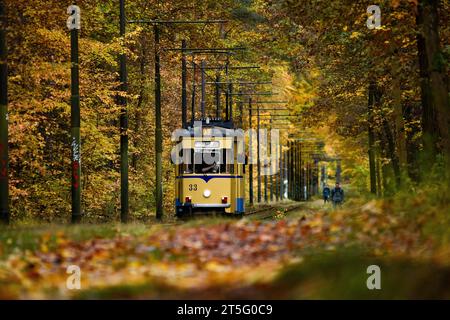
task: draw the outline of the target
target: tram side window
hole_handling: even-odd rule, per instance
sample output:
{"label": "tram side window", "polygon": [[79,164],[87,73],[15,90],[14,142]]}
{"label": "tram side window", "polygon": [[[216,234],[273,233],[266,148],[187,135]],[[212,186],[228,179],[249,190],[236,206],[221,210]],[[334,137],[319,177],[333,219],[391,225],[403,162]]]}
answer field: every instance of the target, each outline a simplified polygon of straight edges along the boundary
{"label": "tram side window", "polygon": [[179,174],[192,174],[193,172],[192,168],[192,164],[182,164],[178,167],[181,168],[178,170],[180,170]]}
{"label": "tram side window", "polygon": [[[223,151],[222,155],[223,160],[221,164],[221,172],[224,173],[229,173],[233,174],[234,172],[234,164],[232,160],[231,162],[232,156],[232,150],[230,149],[225,149],[221,150]],[[227,163],[227,159],[231,159],[228,162],[230,163]]]}
{"label": "tram side window", "polygon": [[194,153],[192,149],[184,149],[183,152],[183,163],[179,165],[179,174],[192,174],[193,172],[193,165]]}

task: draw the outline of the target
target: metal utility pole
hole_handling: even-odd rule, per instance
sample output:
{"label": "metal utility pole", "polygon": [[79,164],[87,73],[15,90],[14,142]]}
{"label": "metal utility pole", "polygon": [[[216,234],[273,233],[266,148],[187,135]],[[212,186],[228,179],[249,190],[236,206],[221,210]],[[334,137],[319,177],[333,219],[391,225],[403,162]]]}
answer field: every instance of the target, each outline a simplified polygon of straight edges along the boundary
{"label": "metal utility pole", "polygon": [[229,119],[229,103],[230,95],[228,83],[229,79],[228,80],[229,64],[229,57],[227,57],[227,60],[225,64],[225,75],[226,79],[225,80],[227,81],[225,93],[225,120],[228,121]]}
{"label": "metal utility pole", "polygon": [[299,201],[303,186],[301,177],[302,171],[302,161],[300,155],[299,149],[299,145],[298,141],[294,141],[294,150],[295,154],[294,157],[295,161],[294,168],[294,173],[295,177],[294,178],[295,182],[294,191],[294,197],[296,201]]}
{"label": "metal utility pole", "polygon": [[242,98],[239,102],[239,122],[241,129],[243,126],[243,103]]}
{"label": "metal utility pole", "polygon": [[160,40],[159,28],[158,24],[154,24],[154,40],[155,48],[154,46],[155,56],[155,140],[156,162],[155,168],[156,180],[155,190],[156,206],[156,219],[162,219],[163,213],[163,205],[162,182],[162,131],[161,108],[161,86],[160,63],[160,48],[159,44]]}
{"label": "metal utility pole", "polygon": [[[299,172],[298,181],[299,182],[298,185],[299,185],[298,192],[298,200],[302,199],[301,198],[302,190],[301,176],[302,168],[302,146],[300,141],[298,142],[297,143],[298,162],[298,174]],[[309,171],[308,162],[306,165]],[[308,190],[309,190],[309,186],[308,185]],[[309,184],[305,184],[307,185]]]}
{"label": "metal utility pole", "polygon": [[279,189],[280,183],[281,165],[281,156],[279,152],[279,150],[280,146],[278,144],[275,149],[276,154],[277,156],[276,160],[277,160],[278,171],[275,174],[275,198],[277,202],[279,201],[280,187]]}
{"label": "metal utility pole", "polygon": [[287,169],[286,173],[287,179],[287,198],[290,199],[290,186],[291,178],[290,173],[291,169],[290,154],[290,142],[289,140],[287,144],[288,150],[285,151],[286,155],[285,160],[286,158]]}
{"label": "metal utility pole", "polygon": [[319,174],[318,159],[316,158],[314,159],[313,176],[313,191],[314,195],[318,194],[319,188]]}
{"label": "metal utility pole", "polygon": [[233,84],[231,83],[228,84],[229,100],[229,120],[232,121],[233,119],[233,88]]}
{"label": "metal utility pole", "polygon": [[296,168],[296,164],[295,141],[293,141],[292,144],[292,187],[291,185],[292,191],[291,189],[292,195],[292,199],[295,200],[296,200],[296,192],[295,194],[296,188]]}
{"label": "metal utility pole", "polygon": [[75,5],[69,6],[67,11],[70,16],[67,21],[67,25],[71,33],[71,170],[72,174],[71,181],[72,211],[72,223],[77,223],[81,221],[81,188],[80,184],[81,178],[81,157],[80,134],[80,107],[79,84],[79,60],[78,37],[80,26],[80,8]]}
{"label": "metal utility pole", "polygon": [[321,170],[320,183],[320,187],[323,188],[325,184],[325,165],[322,165],[320,169]]}
{"label": "metal utility pole", "polygon": [[301,176],[302,170],[302,158],[301,145],[299,141],[296,142],[297,148],[296,146],[297,160],[297,199],[299,202],[301,198],[302,190],[303,190],[305,185],[307,185],[305,181],[302,182]]}
{"label": "metal utility pole", "polygon": [[[307,200],[308,199],[309,191],[309,161],[310,161],[307,147],[305,144],[304,149],[303,155],[299,149],[299,173],[304,172],[304,179],[302,182],[301,178],[301,174],[299,177],[301,187],[299,190],[299,200],[302,199],[302,193],[303,195],[303,200]],[[302,147],[301,144],[300,147]]]}
{"label": "metal utility pole", "polygon": [[292,177],[291,190],[291,196],[294,201],[295,199],[295,187],[296,179],[295,172],[296,174],[295,167],[296,164],[295,159],[296,159],[295,154],[295,141],[292,141],[291,147],[292,149],[291,155],[292,169],[292,174],[291,179]]}
{"label": "metal utility pole", "polygon": [[257,102],[257,200],[259,204],[261,201],[261,173],[260,154],[260,116],[259,105]]}
{"label": "metal utility pole", "polygon": [[341,161],[339,158],[336,162],[336,183],[341,183]]}
{"label": "metal utility pole", "polygon": [[218,73],[216,74],[215,89],[216,109],[216,118],[219,118],[220,116],[221,111],[220,110],[220,74]]}
{"label": "metal utility pole", "polygon": [[281,161],[280,184],[280,200],[284,200],[285,198],[285,190],[286,172],[286,151],[284,151],[283,152],[282,147],[280,147],[281,151]]}
{"label": "metal utility pole", "polygon": [[305,200],[308,200],[310,196],[311,192],[311,187],[310,189],[311,181],[311,174],[310,165],[309,161],[305,164],[306,166],[306,180],[305,184],[306,188],[305,196]]}
{"label": "metal utility pole", "polygon": [[249,101],[249,153],[251,160],[249,164],[249,195],[250,205],[254,205],[253,198],[253,162],[252,164],[253,158],[253,152],[252,145],[253,147],[252,127],[252,99],[250,96]]}
{"label": "metal utility pole", "polygon": [[192,84],[192,88],[191,107],[191,122],[193,125],[195,118],[195,109],[196,91],[196,64],[193,62],[192,61],[193,67]]}
{"label": "metal utility pole", "polygon": [[284,193],[286,194],[286,198],[289,199],[289,160],[289,152],[286,150],[284,153],[284,172],[285,180],[287,180],[287,185],[284,185],[283,192]]}
{"label": "metal utility pole", "polygon": [[284,169],[283,156],[282,145],[280,145],[279,148],[279,167],[278,186],[278,196],[280,201],[283,200],[283,185],[284,181],[283,177],[284,173]]}
{"label": "metal utility pole", "polygon": [[308,184],[308,155],[305,149],[302,154],[302,152],[301,147],[302,149],[302,146],[299,142],[299,178],[300,184],[299,199],[308,200],[308,195],[309,191]]}
{"label": "metal utility pole", "polygon": [[[121,106],[120,121],[120,163],[121,179],[120,177],[121,185],[121,222],[126,223],[128,219],[129,204],[128,193],[129,188],[128,175],[128,125],[127,102],[126,97],[122,95],[118,97],[118,99]],[[128,91],[127,79],[126,56],[124,52],[122,52],[119,57],[120,63],[120,90],[124,93]],[[124,40],[125,34],[126,23],[125,8],[125,0],[120,0],[120,35]]]}
{"label": "metal utility pole", "polygon": [[298,165],[297,148],[297,141],[293,141],[292,144],[292,159],[293,163],[292,170],[292,197],[296,202],[298,199],[298,182],[299,184],[298,177],[298,168],[297,163]]}
{"label": "metal utility pole", "polygon": [[[267,183],[268,185],[266,170],[267,162],[266,164],[267,159],[268,158],[266,158],[264,162],[264,196],[264,202],[267,203],[268,201],[268,196]],[[266,144],[266,148],[265,153],[267,157],[267,146],[268,141],[266,141],[265,146]]]}
{"label": "metal utility pole", "polygon": [[201,118],[204,119],[205,117],[205,112],[206,94],[206,83],[205,66],[205,60],[202,60],[201,63]]}
{"label": "metal utility pole", "polygon": [[6,18],[4,1],[0,0],[0,223],[8,224],[10,219],[9,204],[9,186],[8,182],[9,168],[8,141],[8,114],[7,105],[8,101],[7,90],[7,59],[6,34]]}
{"label": "metal utility pole", "polygon": [[269,184],[270,182],[269,196],[270,202],[273,202],[274,196],[274,191],[276,191],[276,185],[275,187],[276,181],[276,177],[274,177],[272,166],[273,166],[272,161],[271,162],[270,175],[270,179]]}
{"label": "metal utility pole", "polygon": [[282,199],[283,201],[283,192],[284,180],[283,176],[284,168],[284,164],[283,160],[284,154],[282,150],[282,146],[280,144],[279,149],[279,186],[278,184],[279,189],[279,193],[278,194],[280,202]]}
{"label": "metal utility pole", "polygon": [[296,159],[297,173],[297,180],[296,197],[298,201],[300,200],[302,189],[301,176],[302,164],[302,160],[300,148],[301,147],[299,141],[297,141],[296,144],[296,153],[297,161]]}
{"label": "metal utility pole", "polygon": [[288,150],[286,151],[287,153],[287,181],[288,179],[287,193],[288,199],[290,199],[292,198],[291,193],[291,186],[292,174],[291,176],[292,166],[291,156],[292,150],[291,141],[288,141]]}
{"label": "metal utility pole", "polygon": [[[270,176],[270,202],[274,201],[273,200],[273,190],[274,192],[273,185],[274,184],[273,177],[273,162],[272,164],[273,155],[272,150],[273,152],[273,147],[271,143],[270,152],[270,166],[269,170]],[[272,118],[270,118],[270,131],[272,128]]]}
{"label": "metal utility pole", "polygon": [[182,51],[182,96],[181,100],[182,104],[182,128],[186,128],[187,118],[187,66],[186,53],[185,55],[187,45],[186,40],[182,40],[182,47],[181,45]]}

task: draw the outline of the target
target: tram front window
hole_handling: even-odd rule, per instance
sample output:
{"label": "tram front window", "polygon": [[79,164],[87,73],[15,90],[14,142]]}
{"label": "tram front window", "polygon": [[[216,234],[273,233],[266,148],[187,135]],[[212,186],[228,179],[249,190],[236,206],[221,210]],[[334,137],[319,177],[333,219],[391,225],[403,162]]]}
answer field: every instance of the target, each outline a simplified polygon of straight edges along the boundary
{"label": "tram front window", "polygon": [[195,152],[194,157],[194,173],[204,174],[227,173],[234,173],[234,168],[233,164],[227,164],[226,160],[229,155],[230,150],[226,149],[222,149],[220,150],[201,150],[204,152]]}
{"label": "tram front window", "polygon": [[201,168],[201,172],[204,173],[219,173],[220,166],[216,163],[214,162],[213,164],[209,165],[203,163],[203,167]]}
{"label": "tram front window", "polygon": [[194,150],[191,150],[191,154],[194,164],[189,163],[193,161],[185,161],[185,163],[180,166],[180,174],[190,174],[194,173],[199,174],[206,174],[229,173],[234,173],[234,164],[227,164],[226,161],[228,150],[224,149],[226,150],[221,150],[221,156],[217,160],[219,161],[214,161],[211,163],[211,160],[214,160],[216,153],[209,151],[208,158],[210,161],[205,162],[204,152],[194,152]]}
{"label": "tram front window", "polygon": [[194,159],[195,166],[194,164],[195,173],[204,174],[213,174],[220,173],[224,172],[224,168],[221,164],[224,160],[224,156],[220,157],[219,151],[213,150],[200,150],[203,152],[195,152]]}

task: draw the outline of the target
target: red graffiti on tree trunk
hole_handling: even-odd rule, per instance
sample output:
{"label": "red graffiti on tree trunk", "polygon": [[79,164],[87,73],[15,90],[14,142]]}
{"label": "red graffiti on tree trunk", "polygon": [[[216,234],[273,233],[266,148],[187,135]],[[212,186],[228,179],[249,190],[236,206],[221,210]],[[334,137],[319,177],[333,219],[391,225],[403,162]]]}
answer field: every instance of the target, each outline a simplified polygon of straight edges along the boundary
{"label": "red graffiti on tree trunk", "polygon": [[[0,162],[0,179],[5,179],[7,176],[8,171],[7,170],[7,160],[5,159],[1,159]],[[0,144],[0,155],[4,156],[3,155],[3,153],[5,148],[4,144]]]}
{"label": "red graffiti on tree trunk", "polygon": [[79,177],[78,173],[79,163],[78,161],[74,161],[72,165],[72,169],[73,183],[73,187],[76,189],[78,189],[79,185]]}

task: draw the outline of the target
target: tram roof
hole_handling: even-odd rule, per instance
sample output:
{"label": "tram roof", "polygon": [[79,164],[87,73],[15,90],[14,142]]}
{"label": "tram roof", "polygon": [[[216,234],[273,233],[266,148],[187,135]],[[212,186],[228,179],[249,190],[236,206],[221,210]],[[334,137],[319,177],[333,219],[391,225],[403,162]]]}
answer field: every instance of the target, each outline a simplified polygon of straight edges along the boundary
{"label": "tram roof", "polygon": [[[214,127],[226,129],[234,129],[234,122],[231,120],[224,120],[220,118],[207,118],[203,119],[198,119],[193,121],[196,122],[201,122],[202,128],[214,128]],[[189,131],[193,131],[194,123],[191,121],[188,126]]]}

